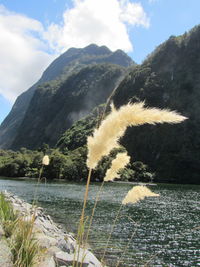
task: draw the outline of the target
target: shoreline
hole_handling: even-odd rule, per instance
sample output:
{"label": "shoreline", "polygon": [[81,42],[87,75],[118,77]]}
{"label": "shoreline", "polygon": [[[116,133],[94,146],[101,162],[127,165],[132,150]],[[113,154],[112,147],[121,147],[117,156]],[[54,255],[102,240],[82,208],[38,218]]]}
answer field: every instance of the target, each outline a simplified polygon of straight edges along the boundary
{"label": "shoreline", "polygon": [[[121,181],[114,181],[109,183],[116,184],[121,184],[144,185],[148,186],[148,185],[152,186],[167,185],[184,186],[200,186],[200,182],[199,184],[189,183],[178,183],[163,181],[165,182],[157,182],[157,180],[154,184],[154,182],[146,183],[148,182],[139,182]],[[0,180],[3,179],[7,180],[32,181],[38,181],[38,178],[22,177],[10,177],[0,176]],[[86,184],[86,181],[78,181],[74,180],[74,181],[63,179],[54,179],[52,180],[47,180],[47,183],[52,183],[56,182],[67,183]],[[90,183],[93,184],[100,184],[102,183],[98,181],[94,181]]]}
{"label": "shoreline", "polygon": [[[83,259],[83,267],[102,267],[101,263],[98,260],[92,253],[91,251],[85,248],[80,248],[79,256],[76,250],[78,246],[76,240],[71,234],[66,232],[62,227],[54,222],[50,216],[45,214],[44,210],[40,207],[36,207],[26,202],[10,192],[5,191],[1,193],[3,193],[8,201],[10,202],[15,212],[26,221],[31,221],[34,215],[33,233],[34,232],[37,241],[41,250],[45,250],[46,251],[36,266],[39,267],[49,267],[70,266],[74,260],[80,264]],[[1,242],[1,235],[0,240]]]}

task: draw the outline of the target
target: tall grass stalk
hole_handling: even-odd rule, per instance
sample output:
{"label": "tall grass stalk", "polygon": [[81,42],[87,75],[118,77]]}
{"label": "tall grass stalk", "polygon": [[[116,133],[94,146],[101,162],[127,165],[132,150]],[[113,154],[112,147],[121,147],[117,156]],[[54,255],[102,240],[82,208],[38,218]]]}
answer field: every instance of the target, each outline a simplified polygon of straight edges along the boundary
{"label": "tall grass stalk", "polygon": [[121,210],[123,206],[122,202],[119,208],[115,218],[113,222],[111,230],[108,237],[106,245],[104,250],[103,255],[101,259],[102,264],[103,263],[106,253],[110,240],[116,224],[120,214]]}
{"label": "tall grass stalk", "polygon": [[40,182],[41,182],[42,174],[44,170],[44,166],[48,166],[50,162],[49,156],[48,155],[44,155],[44,157],[42,159],[42,165],[39,171],[39,175],[38,177],[36,186],[34,194],[33,201],[32,205],[34,206],[36,204],[37,200],[37,195]]}
{"label": "tall grass stalk", "polygon": [[119,171],[122,169],[129,163],[130,159],[126,152],[122,152],[124,153],[119,153],[117,154],[115,159],[113,159],[111,163],[111,167],[107,170],[105,176],[98,192],[97,193],[94,205],[90,219],[90,221],[86,237],[86,243],[87,243],[89,236],[89,234],[93,219],[96,207],[99,200],[100,194],[104,185],[105,182],[114,180],[114,178],[119,178]]}
{"label": "tall grass stalk", "polygon": [[[91,178],[92,169],[95,169],[102,157],[108,155],[115,148],[119,147],[119,140],[124,134],[128,126],[134,126],[141,125],[147,123],[147,124],[164,123],[164,122],[171,123],[178,123],[186,119],[186,117],[180,115],[174,111],[163,110],[156,108],[145,108],[144,103],[140,103],[130,104],[130,103],[117,110],[112,105],[112,110],[110,114],[101,122],[98,128],[94,130],[93,136],[89,136],[87,140],[88,153],[87,158],[87,166],[89,170],[84,199],[83,207],[80,219],[78,230],[78,255],[79,257],[80,247],[83,242],[84,234],[82,230],[84,225],[84,221],[85,211],[88,195],[89,190],[89,186]],[[124,199],[118,211],[111,230],[104,252],[102,259],[103,262],[105,254],[113,231],[116,223],[123,204],[130,203],[128,194],[127,199]],[[86,238],[88,240],[89,233],[91,226],[92,221],[100,193],[96,198],[90,221],[88,230]],[[112,170],[108,170],[107,175],[105,180],[109,180],[113,179],[113,176],[117,176],[117,173],[115,169],[116,165]],[[110,98],[106,104],[102,117],[103,119]],[[73,267],[75,263],[73,261]]]}
{"label": "tall grass stalk", "polygon": [[103,182],[101,184],[99,191],[98,191],[96,196],[94,205],[92,211],[92,213],[90,219],[89,226],[87,232],[86,239],[86,243],[88,242],[89,236],[89,235],[91,228],[93,220],[93,219],[95,212],[100,196],[101,193],[105,182],[103,179]]}
{"label": "tall grass stalk", "polygon": [[33,224],[32,220],[30,221],[24,221],[23,217],[21,218],[15,213],[11,204],[5,197],[1,192],[0,197],[0,221],[2,221],[4,230],[7,238],[9,237],[8,241],[11,248],[13,259],[13,263],[15,267],[32,267],[35,263],[39,253],[39,247],[37,242],[34,237],[33,228]]}
{"label": "tall grass stalk", "polygon": [[30,221],[24,221],[20,219],[15,230],[11,239],[11,250],[13,257],[14,266],[19,267],[30,267],[34,266],[37,261],[39,252],[39,247],[38,243],[35,238],[33,233],[32,222]]}
{"label": "tall grass stalk", "polygon": [[137,229],[134,229],[136,230],[132,233],[131,237],[128,242],[121,255],[118,261],[117,262],[116,267],[118,267],[120,263],[122,260],[122,259],[126,252],[130,244],[133,239],[134,235],[135,236]]}
{"label": "tall grass stalk", "polygon": [[84,221],[85,212],[87,200],[88,199],[89,187],[91,178],[92,170],[90,167],[89,171],[87,181],[85,193],[84,198],[83,206],[80,220],[80,225],[82,222],[83,221]]}
{"label": "tall grass stalk", "polygon": [[17,217],[10,202],[9,201],[5,199],[5,197],[3,193],[0,193],[0,219],[2,222],[11,221],[15,221]]}
{"label": "tall grass stalk", "polygon": [[149,189],[145,186],[134,186],[127,194],[121,203],[115,218],[113,222],[111,230],[106,244],[103,255],[101,261],[103,263],[108,245],[110,241],[115,226],[120,214],[121,210],[123,206],[129,203],[135,203],[145,198],[146,197],[152,197],[159,196],[159,194],[156,194],[154,193]]}
{"label": "tall grass stalk", "polygon": [[[77,240],[78,244],[77,260],[77,264],[78,266],[78,262],[80,251],[81,245],[83,244],[84,234],[84,223],[85,211],[88,197],[90,181],[91,179],[92,169],[89,169],[87,180],[86,188],[84,196],[83,206],[79,223],[78,230]],[[73,267],[75,266],[76,253],[77,249],[77,243],[76,245],[75,252],[74,254]]]}
{"label": "tall grass stalk", "polygon": [[13,208],[11,204],[7,199],[6,201],[4,194],[2,193],[0,193],[0,220],[4,229],[5,235],[6,237],[10,237],[12,235],[13,231],[14,228],[16,224],[18,219],[16,214],[14,212]]}

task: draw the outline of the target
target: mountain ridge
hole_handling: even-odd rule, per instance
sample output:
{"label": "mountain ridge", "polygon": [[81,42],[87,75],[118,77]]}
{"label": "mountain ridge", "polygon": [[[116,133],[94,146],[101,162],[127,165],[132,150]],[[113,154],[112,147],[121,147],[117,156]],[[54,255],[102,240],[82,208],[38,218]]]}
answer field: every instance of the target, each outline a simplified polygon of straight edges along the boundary
{"label": "mountain ridge", "polygon": [[[199,113],[200,93],[200,26],[196,26],[195,28],[181,36],[176,37],[172,36],[165,42],[156,48],[141,65],[138,65],[127,74],[116,89],[114,94],[112,100],[117,108],[129,102],[133,103],[137,102],[144,101],[146,106],[162,108],[166,108],[177,111],[188,118],[185,122],[175,125],[146,125],[129,128],[124,136],[121,140],[121,144],[127,149],[128,153],[131,157],[132,164],[136,161],[141,161],[148,165],[152,171],[157,173],[155,180],[157,182],[190,183],[199,184],[200,160],[200,123]],[[76,122],[70,129],[66,131],[58,141],[57,146],[62,150],[69,149],[70,151],[86,144],[87,135],[92,133],[92,128],[95,128],[96,120],[93,113],[86,118]]]}
{"label": "mountain ridge", "polygon": [[[26,114],[31,103],[33,97],[36,92],[41,89],[41,85],[43,85],[43,88],[52,87],[55,85],[56,88],[69,78],[71,74],[78,73],[85,67],[89,65],[108,64],[113,64],[122,68],[136,65],[123,51],[119,50],[114,52],[110,51],[107,47],[103,46],[100,47],[96,45],[92,44],[82,49],[80,48],[71,48],[64,53],[52,62],[44,72],[42,76],[37,83],[25,92],[20,95],[17,99],[11,111],[2,123],[0,127],[0,148],[16,148],[16,144],[20,146],[19,142],[14,139],[21,139],[18,134],[18,132],[23,132],[23,129],[26,118]],[[115,86],[115,82],[113,82],[113,86]],[[53,86],[49,85],[50,82]]]}
{"label": "mountain ridge", "polygon": [[[127,150],[133,161],[141,161],[148,165],[152,170],[157,172],[157,182],[199,183],[200,161],[200,119],[199,115],[200,89],[200,25],[181,36],[172,36],[165,42],[156,48],[141,65],[130,64],[128,68],[123,66],[102,62],[102,55],[84,57],[81,63],[68,65],[66,69],[62,67],[61,77],[67,77],[48,82],[36,88],[34,101],[43,101],[37,105],[33,103],[27,115],[26,122],[32,121],[32,126],[36,128],[34,133],[26,124],[21,124],[21,131],[13,143],[16,150],[22,146],[21,140],[25,140],[25,146],[36,148],[41,144],[41,139],[48,131],[47,138],[42,140],[53,146],[57,143],[58,147],[63,149],[67,144],[66,149],[75,149],[83,147],[86,140],[85,135],[91,132],[91,127],[95,127],[90,118],[76,122],[76,121],[89,114],[91,110],[100,104],[105,102],[110,93],[115,89],[112,100],[117,108],[129,102],[145,101],[146,105],[152,107],[167,108],[177,111],[189,119],[180,125],[145,125],[129,129],[120,142]],[[86,113],[79,114],[89,102],[85,101],[93,98],[97,93],[104,93],[100,101],[93,101]],[[105,59],[118,55],[122,51],[116,51],[110,55],[104,46],[102,50],[105,54]],[[69,49],[69,57],[77,56],[82,50]],[[53,106],[54,101],[58,104],[56,110],[48,110],[48,105]],[[63,136],[64,130],[62,126],[63,121],[69,130]],[[29,141],[37,137],[39,141],[32,144]],[[43,106],[46,110],[39,124],[40,116],[43,112]],[[63,104],[67,97],[68,105]],[[50,125],[45,123],[53,119]],[[56,139],[50,140],[54,134]],[[95,44],[90,47],[95,50]],[[70,138],[76,141],[73,144]],[[108,93],[104,88],[109,88]],[[74,106],[78,109],[73,110]],[[125,55],[125,63],[127,58]],[[72,112],[71,116],[67,117]]]}
{"label": "mountain ridge", "polygon": [[199,183],[200,159],[200,136],[197,134],[200,129],[199,107],[200,97],[200,26],[197,26],[183,36],[172,37],[162,44],[146,59],[142,65],[138,66],[127,75],[115,92],[113,99],[114,103],[118,107],[128,102],[145,101],[147,106],[163,108],[168,108],[172,110],[176,110],[189,119],[178,125],[143,126],[129,129],[122,140],[122,144],[126,147],[128,145],[127,150],[132,157],[146,163],[159,173],[159,181],[170,181],[195,183]]}

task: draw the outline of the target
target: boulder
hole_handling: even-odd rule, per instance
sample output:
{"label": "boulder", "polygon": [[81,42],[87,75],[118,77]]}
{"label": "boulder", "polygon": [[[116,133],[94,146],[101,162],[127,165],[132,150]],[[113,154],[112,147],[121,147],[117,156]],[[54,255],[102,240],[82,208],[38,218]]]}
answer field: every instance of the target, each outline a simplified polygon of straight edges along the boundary
{"label": "boulder", "polygon": [[74,254],[70,254],[66,252],[58,252],[55,254],[55,258],[56,264],[57,262],[59,266],[64,264],[67,266],[71,266],[73,263],[75,257],[75,261],[79,263],[80,265],[82,262],[82,267],[102,267],[102,265],[98,260],[90,251],[80,248],[79,254],[78,256],[78,252]]}

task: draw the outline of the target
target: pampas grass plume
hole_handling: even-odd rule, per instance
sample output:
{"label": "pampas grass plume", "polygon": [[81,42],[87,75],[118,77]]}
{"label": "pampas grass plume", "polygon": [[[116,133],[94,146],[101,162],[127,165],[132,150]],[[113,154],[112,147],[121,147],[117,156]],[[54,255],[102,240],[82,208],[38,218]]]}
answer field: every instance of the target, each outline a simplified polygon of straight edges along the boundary
{"label": "pampas grass plume", "polygon": [[99,128],[94,130],[93,136],[89,136],[87,141],[88,153],[87,164],[88,168],[93,169],[95,168],[102,157],[108,155],[113,148],[119,147],[118,141],[124,134],[128,126],[135,126],[144,124],[149,123],[147,124],[165,123],[163,122],[172,123],[179,123],[186,119],[186,117],[180,115],[174,111],[170,111],[165,109],[163,110],[156,108],[145,108],[143,102],[142,103],[128,104],[123,106],[117,111],[112,105],[112,111],[100,125]]}
{"label": "pampas grass plume", "polygon": [[108,169],[104,178],[104,181],[113,181],[115,177],[116,178],[119,178],[119,173],[118,175],[119,170],[123,169],[130,161],[130,157],[128,156],[126,152],[122,152],[124,153],[118,153],[115,159],[112,161],[110,169]]}
{"label": "pampas grass plume", "polygon": [[45,165],[49,165],[50,159],[49,161],[49,156],[47,155],[45,155],[42,160],[42,164]]}
{"label": "pampas grass plume", "polygon": [[124,199],[123,198],[122,204],[135,203],[139,201],[144,199],[146,197],[155,197],[160,195],[153,192],[145,186],[136,186],[134,187],[129,191]]}

